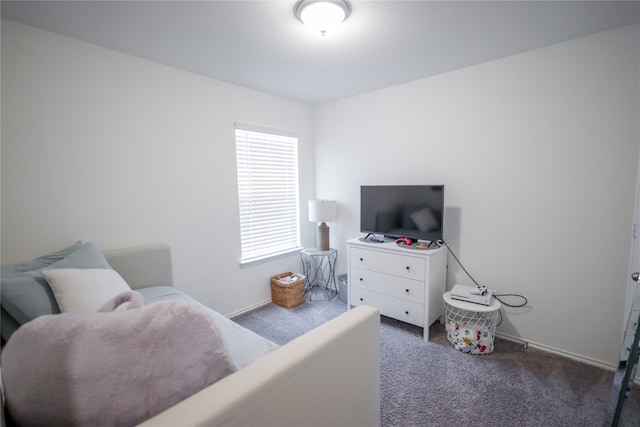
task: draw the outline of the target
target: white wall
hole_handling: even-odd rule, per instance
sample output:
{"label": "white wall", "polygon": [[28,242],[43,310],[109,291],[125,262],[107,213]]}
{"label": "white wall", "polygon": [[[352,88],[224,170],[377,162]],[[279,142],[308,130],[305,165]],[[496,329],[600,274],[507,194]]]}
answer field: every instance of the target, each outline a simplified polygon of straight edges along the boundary
{"label": "white wall", "polygon": [[[445,183],[447,207],[445,237],[477,280],[498,291],[525,294],[530,300],[529,309],[508,309],[500,332],[598,362],[613,363],[619,351],[639,148],[639,26],[622,28],[403,85],[321,105],[316,108],[199,76],[3,20],[2,34],[1,263],[23,260],[81,239],[95,242],[103,250],[160,241],[173,246],[175,285],[226,315],[269,299],[268,278],[274,273],[300,269],[295,256],[245,269],[238,268],[239,255],[233,121],[299,131],[303,244],[313,243],[312,227],[306,221],[306,201],[314,196],[340,200],[339,221],[331,224],[332,246],[339,249],[338,271],[346,272],[344,240],[359,235],[359,185]],[[448,285],[470,282],[450,258]]]}
{"label": "white wall", "polygon": [[104,250],[158,242],[170,244],[173,250],[175,284],[201,301],[227,315],[270,299],[269,277],[275,273],[300,270],[299,258],[295,256],[241,270],[238,263],[240,253],[235,158],[234,121],[238,121],[299,132],[303,232],[307,239],[306,200],[313,197],[312,107],[185,72],[12,22],[2,20],[2,263],[24,260],[79,240],[91,241]]}
{"label": "white wall", "polygon": [[[530,300],[527,309],[506,309],[500,333],[605,364],[613,364],[619,353],[630,244],[639,146],[640,30],[637,25],[605,32],[426,79],[321,105],[316,112],[316,196],[337,199],[340,204],[339,222],[331,224],[333,246],[339,249],[338,271],[346,272],[345,240],[359,235],[359,186],[366,184],[445,184],[445,238],[475,279],[498,292],[522,294]],[[472,283],[449,256],[448,288],[457,283]]]}

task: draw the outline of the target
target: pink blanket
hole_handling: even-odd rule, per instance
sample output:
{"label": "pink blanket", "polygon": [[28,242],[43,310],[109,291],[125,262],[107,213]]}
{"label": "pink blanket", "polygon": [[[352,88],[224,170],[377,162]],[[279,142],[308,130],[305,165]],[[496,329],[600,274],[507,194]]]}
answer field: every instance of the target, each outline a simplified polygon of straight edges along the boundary
{"label": "pink blanket", "polygon": [[236,367],[229,357],[226,346],[215,323],[204,309],[183,301],[166,301],[136,308],[140,302],[139,295],[120,295],[104,306],[103,310],[115,309],[121,302],[129,301],[130,308],[123,311],[101,312],[89,315],[63,314],[41,316],[23,326],[11,337],[2,354],[2,372],[5,386],[7,408],[14,421],[23,426],[131,426],[147,419],[235,371]]}

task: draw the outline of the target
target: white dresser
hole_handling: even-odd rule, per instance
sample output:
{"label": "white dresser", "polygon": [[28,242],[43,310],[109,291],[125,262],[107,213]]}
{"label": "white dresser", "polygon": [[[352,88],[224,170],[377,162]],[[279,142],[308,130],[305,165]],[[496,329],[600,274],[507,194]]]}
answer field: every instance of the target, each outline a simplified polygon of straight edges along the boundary
{"label": "white dresser", "polygon": [[348,306],[368,305],[378,308],[382,315],[410,323],[424,328],[423,336],[425,341],[428,341],[429,326],[443,315],[444,309],[442,296],[445,292],[446,274],[446,248],[442,247],[432,250],[422,250],[398,247],[394,242],[382,243],[363,242],[356,238],[347,241],[348,251]]}

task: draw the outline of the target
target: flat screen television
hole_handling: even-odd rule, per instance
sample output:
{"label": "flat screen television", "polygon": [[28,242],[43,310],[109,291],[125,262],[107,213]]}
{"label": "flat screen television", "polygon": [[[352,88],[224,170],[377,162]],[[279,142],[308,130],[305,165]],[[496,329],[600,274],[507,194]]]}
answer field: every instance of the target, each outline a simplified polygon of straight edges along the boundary
{"label": "flat screen television", "polygon": [[444,185],[393,185],[373,186],[361,186],[361,204],[360,231],[367,234],[382,235],[389,239],[404,237],[415,239],[431,241],[443,240]]}

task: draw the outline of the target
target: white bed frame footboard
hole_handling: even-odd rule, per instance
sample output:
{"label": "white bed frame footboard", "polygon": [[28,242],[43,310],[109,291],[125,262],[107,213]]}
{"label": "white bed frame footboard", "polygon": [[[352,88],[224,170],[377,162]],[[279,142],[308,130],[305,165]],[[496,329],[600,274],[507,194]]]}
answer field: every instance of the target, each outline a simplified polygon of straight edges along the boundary
{"label": "white bed frame footboard", "polygon": [[[260,359],[143,423],[144,427],[159,426],[177,427],[198,426],[286,427],[323,426],[375,427],[380,425],[379,337],[380,319],[378,310],[364,305],[349,311],[279,348]],[[159,285],[173,285],[170,246],[158,244],[108,252],[104,253],[113,268],[120,273],[133,289]]]}
{"label": "white bed frame footboard", "polygon": [[145,422],[142,426],[256,426],[269,427],[331,426],[370,427],[380,425],[379,314],[373,307],[362,306],[349,311],[279,348],[260,359]]}
{"label": "white bed frame footboard", "polygon": [[[144,422],[142,426],[168,426],[172,427],[203,426],[282,427],[325,426],[374,427],[380,425],[380,388],[379,345],[380,317],[376,308],[362,306],[347,312],[277,349],[242,369]],[[135,289],[149,286],[172,285],[171,251],[168,245],[151,245],[104,253],[111,266]],[[0,410],[0,423],[4,426],[4,414]]]}

